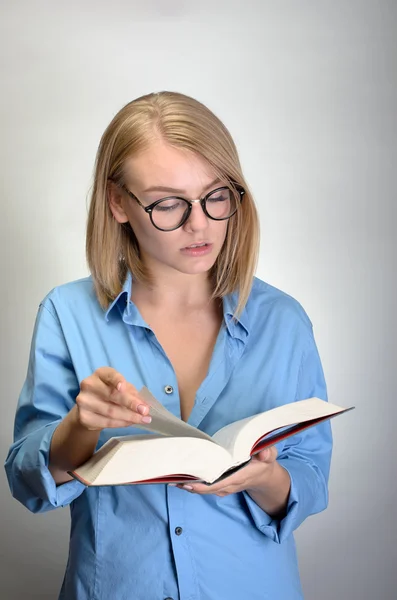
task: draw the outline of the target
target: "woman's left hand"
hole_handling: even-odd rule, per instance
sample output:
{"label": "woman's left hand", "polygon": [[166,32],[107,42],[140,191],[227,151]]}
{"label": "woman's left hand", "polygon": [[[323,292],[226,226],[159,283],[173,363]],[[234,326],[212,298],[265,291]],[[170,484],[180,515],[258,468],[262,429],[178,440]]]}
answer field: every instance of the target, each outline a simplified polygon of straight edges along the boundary
{"label": "woman's left hand", "polygon": [[266,488],[267,483],[271,480],[274,470],[276,466],[277,450],[274,445],[263,450],[252,458],[248,464],[230,476],[217,483],[209,486],[201,483],[191,483],[178,485],[181,489],[185,489],[193,493],[204,495],[205,494],[213,494],[222,497],[245,490],[246,491],[260,491]]}

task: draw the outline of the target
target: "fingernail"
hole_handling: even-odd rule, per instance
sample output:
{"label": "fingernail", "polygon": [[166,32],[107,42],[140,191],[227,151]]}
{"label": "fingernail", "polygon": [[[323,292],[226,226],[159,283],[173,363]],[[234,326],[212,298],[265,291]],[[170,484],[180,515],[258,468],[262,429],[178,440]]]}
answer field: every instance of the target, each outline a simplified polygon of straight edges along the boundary
{"label": "fingernail", "polygon": [[142,415],[145,415],[147,411],[147,406],[142,404],[139,404],[137,408],[137,412]]}
{"label": "fingernail", "polygon": [[149,424],[150,422],[151,424],[152,418],[153,417],[148,416],[144,416],[141,418],[141,422]]}
{"label": "fingernail", "polygon": [[169,483],[168,486],[171,487],[176,487],[176,484],[174,483]]}
{"label": "fingernail", "polygon": [[189,490],[193,490],[193,487],[189,485],[183,485],[182,487],[185,489]]}

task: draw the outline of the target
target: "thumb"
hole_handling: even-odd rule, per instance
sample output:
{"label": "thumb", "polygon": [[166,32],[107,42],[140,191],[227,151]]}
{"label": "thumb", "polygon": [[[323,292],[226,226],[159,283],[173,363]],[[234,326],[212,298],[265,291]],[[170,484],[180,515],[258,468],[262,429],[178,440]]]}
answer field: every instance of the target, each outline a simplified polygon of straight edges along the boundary
{"label": "thumb", "polygon": [[262,450],[256,455],[257,459],[263,462],[269,463],[274,461],[275,460],[277,455],[277,451],[275,447],[271,446]]}

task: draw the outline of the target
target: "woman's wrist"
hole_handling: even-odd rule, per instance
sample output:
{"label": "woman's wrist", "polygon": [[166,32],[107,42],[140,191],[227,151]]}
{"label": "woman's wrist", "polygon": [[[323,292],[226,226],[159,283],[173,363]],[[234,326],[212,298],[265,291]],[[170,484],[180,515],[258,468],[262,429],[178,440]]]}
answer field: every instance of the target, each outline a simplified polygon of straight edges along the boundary
{"label": "woman's wrist", "polygon": [[64,418],[55,430],[51,443],[49,468],[51,472],[56,480],[68,478],[67,471],[75,468],[87,460],[94,452],[99,438],[100,430],[93,431],[88,429],[79,421],[78,414],[78,409],[75,405]]}
{"label": "woman's wrist", "polygon": [[280,519],[285,516],[288,502],[291,484],[289,473],[276,461],[274,461],[272,470],[266,469],[262,478],[256,479],[253,485],[248,487],[246,491],[259,507],[273,518]]}

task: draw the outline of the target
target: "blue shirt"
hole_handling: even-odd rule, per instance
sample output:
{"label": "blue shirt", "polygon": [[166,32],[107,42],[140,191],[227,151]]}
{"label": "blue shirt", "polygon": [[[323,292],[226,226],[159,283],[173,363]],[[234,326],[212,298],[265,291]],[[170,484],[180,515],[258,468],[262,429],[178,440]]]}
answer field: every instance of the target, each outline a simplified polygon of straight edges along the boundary
{"label": "blue shirt", "polygon": [[[102,366],[112,366],[139,389],[144,385],[175,415],[180,416],[180,404],[175,373],[163,349],[131,300],[131,280],[128,276],[122,291],[105,312],[95,296],[91,277],[53,288],[40,305],[34,331],[27,375],[19,400],[15,422],[14,439],[5,466],[12,494],[32,512],[42,512],[70,504],[71,520],[70,551],[64,579],[59,598],[63,600],[243,600],[301,600],[302,596],[293,531],[310,515],[326,509],[328,496],[327,489],[332,442],[330,423],[326,422],[277,444],[279,463],[290,473],[291,485],[287,514],[281,521],[274,520],[243,491],[223,498],[213,495],[196,495],[164,484],[88,487],[75,480],[57,486],[48,469],[51,438],[60,421],[73,407],[81,381]],[[210,434],[234,421],[283,404],[314,396],[327,400],[323,371],[313,335],[311,322],[300,304],[288,295],[256,278],[247,304],[238,321],[231,319],[238,298],[233,294],[223,299],[224,316],[207,375],[200,387],[188,423]],[[98,447],[114,435],[141,433],[135,426],[121,429],[106,429],[101,432]],[[174,388],[171,394],[165,392],[167,386]]]}

